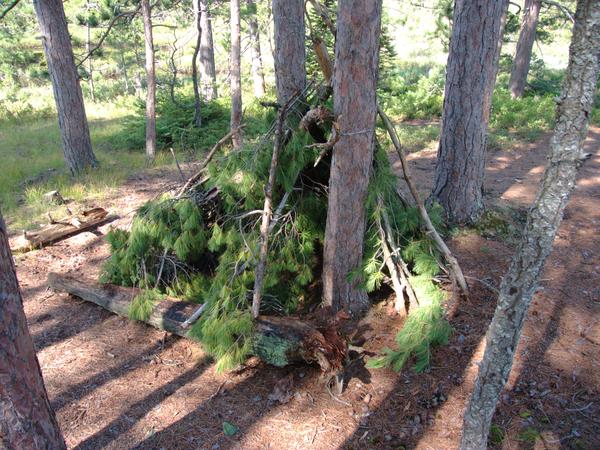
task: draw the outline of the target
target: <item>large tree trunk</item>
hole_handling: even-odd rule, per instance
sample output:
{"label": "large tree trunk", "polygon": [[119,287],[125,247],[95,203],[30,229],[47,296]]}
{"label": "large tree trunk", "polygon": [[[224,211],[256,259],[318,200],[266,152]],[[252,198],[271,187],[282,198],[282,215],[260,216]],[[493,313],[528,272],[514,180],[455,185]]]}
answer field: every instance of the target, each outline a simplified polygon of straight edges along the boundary
{"label": "large tree trunk", "polygon": [[197,38],[192,60],[192,74],[194,97],[195,101],[194,124],[195,127],[201,127],[201,99],[199,89],[200,80],[198,78],[198,72],[197,61],[200,50],[202,37],[201,16],[201,11],[200,0],[194,0],[194,7],[195,23],[197,30]]}
{"label": "large tree trunk", "polygon": [[334,73],[333,77],[334,115],[340,128],[339,139],[334,147],[331,165],[327,220],[324,245],[323,292],[324,303],[337,310],[347,308],[356,314],[368,306],[368,298],[365,292],[357,287],[361,280],[348,281],[349,273],[360,265],[362,260],[365,229],[365,206],[374,146],[374,129],[377,110],[376,92],[381,14],[381,0],[349,0],[340,2],[338,8],[337,36]]}
{"label": "large tree trunk", "polygon": [[145,45],[145,63],[147,83],[146,118],[146,156],[148,160],[154,160],[156,152],[156,86],[155,65],[154,50],[153,35],[151,13],[151,8],[149,0],[141,0],[142,12],[144,25]]}
{"label": "large tree trunk", "polygon": [[526,314],[543,269],[545,260],[551,251],[554,238],[561,221],[563,212],[575,183],[582,145],[586,136],[596,90],[598,75],[597,55],[600,48],[600,3],[596,0],[579,0],[570,52],[570,59],[562,95],[557,111],[557,123],[550,144],[550,158],[536,199],[530,211],[520,244],[508,272],[502,282],[496,311],[486,337],[486,347],[470,402],[465,413],[461,449],[485,449],[490,426],[499,396],[508,378]]}
{"label": "large tree trunk", "polygon": [[66,447],[53,411],[50,405],[32,340],[28,330],[20,292],[11,253],[10,253],[5,224],[0,213],[0,448],[15,449],[65,449]]}
{"label": "large tree trunk", "polygon": [[217,98],[217,88],[213,40],[210,13],[208,6],[208,0],[200,0],[201,18],[201,27],[202,31],[201,35],[200,62],[202,90],[205,101],[210,101]]}
{"label": "large tree trunk", "polygon": [[306,86],[306,76],[305,63],[306,59],[305,46],[304,0],[272,0],[272,10],[274,25],[274,40],[275,44],[274,55],[274,63],[276,83],[277,98],[279,105],[284,105],[288,99],[299,92],[303,91]]}
{"label": "large tree trunk", "polygon": [[535,41],[536,31],[541,5],[541,0],[526,0],[524,8],[524,12],[514,60],[509,83],[509,87],[513,98],[520,98],[523,96],[531,59],[533,46]]}
{"label": "large tree trunk", "polygon": [[250,15],[249,20],[250,36],[252,51],[252,62],[251,69],[253,81],[254,95],[257,97],[262,97],[265,93],[265,86],[260,41],[260,36],[256,11],[256,3],[252,0],[246,0]]}
{"label": "large tree trunk", "polygon": [[74,175],[89,167],[95,167],[97,163],[92,147],[82,93],[74,61],[72,46],[63,7],[62,0],[33,0],[39,26],[56,104],[65,160],[68,168]]}
{"label": "large tree trunk", "polygon": [[232,133],[232,141],[234,149],[242,146],[242,133],[240,128],[242,115],[241,67],[240,38],[240,0],[230,0],[230,15],[231,37],[230,74],[231,98],[231,114],[230,125]]}
{"label": "large tree trunk", "polygon": [[452,34],[448,59],[442,125],[432,198],[443,206],[450,223],[472,223],[477,221],[483,210],[482,190],[484,173],[486,139],[492,93],[498,67],[503,20],[508,6],[508,0],[491,1],[483,0],[457,0],[455,5]]}

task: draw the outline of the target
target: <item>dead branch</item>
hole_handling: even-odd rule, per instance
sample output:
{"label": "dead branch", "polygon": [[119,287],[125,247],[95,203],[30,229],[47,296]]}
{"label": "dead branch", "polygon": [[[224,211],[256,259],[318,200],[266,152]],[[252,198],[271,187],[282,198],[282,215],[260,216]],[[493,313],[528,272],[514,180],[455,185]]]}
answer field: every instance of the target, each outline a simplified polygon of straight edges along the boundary
{"label": "dead branch", "polygon": [[[197,171],[193,176],[189,178],[182,188],[180,189],[175,198],[180,198],[186,192],[193,187],[193,186],[201,177],[203,172],[212,159],[219,148],[221,148],[227,141],[231,139],[233,134],[238,129],[230,131],[217,142],[209,152]],[[242,128],[246,125],[242,125],[238,128]]]}
{"label": "dead branch", "polygon": [[183,181],[187,180],[186,179],[181,168],[175,153],[173,148],[171,146],[170,150],[179,173],[182,180]]}
{"label": "dead branch", "polygon": [[79,216],[71,217],[66,220],[57,221],[50,216],[51,224],[36,232],[24,233],[25,241],[12,249],[12,253],[23,253],[35,249],[44,247],[72,236],[84,231],[91,230],[118,217],[114,215],[109,216],[107,211],[102,208],[93,208],[82,212]]}
{"label": "dead branch", "polygon": [[268,237],[270,228],[269,223],[271,219],[272,211],[272,198],[278,161],[282,140],[284,122],[289,106],[297,96],[293,95],[279,111],[277,121],[274,146],[267,185],[265,189],[265,199],[260,230],[259,247],[259,260],[255,270],[255,279],[253,295],[252,310],[253,317],[256,319],[259,314],[266,264],[268,248]]}
{"label": "dead branch", "polygon": [[468,297],[468,287],[461,268],[458,262],[437,231],[432,223],[422,200],[413,182],[409,172],[406,156],[395,129],[389,118],[380,105],[377,106],[378,113],[381,118],[383,123],[386,128],[400,159],[404,177],[419,210],[422,219],[431,237],[449,265],[453,276],[465,297]]}

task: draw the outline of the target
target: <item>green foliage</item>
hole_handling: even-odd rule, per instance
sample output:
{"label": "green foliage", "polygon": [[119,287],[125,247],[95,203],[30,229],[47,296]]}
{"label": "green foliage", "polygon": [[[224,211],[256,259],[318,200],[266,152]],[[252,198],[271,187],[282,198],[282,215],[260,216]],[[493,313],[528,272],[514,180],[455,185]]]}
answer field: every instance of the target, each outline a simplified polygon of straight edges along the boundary
{"label": "green foliage", "polygon": [[383,350],[383,356],[372,359],[368,362],[368,366],[373,368],[390,367],[396,371],[400,371],[412,356],[415,360],[414,371],[421,372],[429,366],[431,355],[431,347],[446,344],[452,329],[445,317],[442,304],[443,300],[443,295],[440,289],[432,282],[430,277],[421,275],[409,278],[420,304],[416,311],[411,311],[402,328],[396,336],[397,351],[389,348]]}
{"label": "green foliage", "polygon": [[425,65],[410,63],[401,63],[389,71],[387,77],[380,82],[379,87],[381,101],[388,114],[403,120],[440,118],[442,111],[445,77],[444,66],[431,64]]}
{"label": "green foliage", "polygon": [[505,433],[503,429],[497,425],[493,424],[492,424],[490,428],[489,436],[488,438],[488,442],[490,446],[497,446],[501,445],[504,440],[505,436]]}
{"label": "green foliage", "polygon": [[536,440],[540,438],[541,436],[539,431],[534,428],[530,427],[527,427],[518,434],[518,440],[523,442],[531,446],[535,444]]}
{"label": "green foliage", "polygon": [[156,303],[160,302],[164,296],[154,290],[142,290],[132,301],[129,307],[128,314],[129,318],[133,320],[144,321],[148,319]]}

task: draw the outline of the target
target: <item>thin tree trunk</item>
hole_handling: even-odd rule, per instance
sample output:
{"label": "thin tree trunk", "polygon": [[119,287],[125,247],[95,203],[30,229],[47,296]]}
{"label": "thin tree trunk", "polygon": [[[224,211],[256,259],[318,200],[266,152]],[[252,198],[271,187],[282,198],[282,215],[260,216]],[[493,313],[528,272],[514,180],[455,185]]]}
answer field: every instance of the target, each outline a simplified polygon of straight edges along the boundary
{"label": "thin tree trunk", "polygon": [[535,41],[537,24],[541,7],[541,0],[526,0],[524,8],[524,12],[518,41],[510,78],[509,85],[511,92],[513,98],[520,98],[523,96],[531,59],[533,46]]}
{"label": "thin tree trunk", "polygon": [[125,90],[125,91],[128,95],[130,91],[130,85],[128,73],[122,46],[119,50],[122,68],[122,73],[124,78]]}
{"label": "thin tree trunk", "polygon": [[242,143],[242,132],[241,128],[242,110],[241,74],[240,31],[240,0],[230,0],[230,15],[231,37],[230,74],[231,98],[231,111],[230,128],[233,133],[232,138],[233,147],[237,149],[241,147]]}
{"label": "thin tree trunk", "polygon": [[251,68],[254,92],[255,97],[262,97],[265,93],[265,85],[260,42],[260,36],[257,18],[256,8],[256,4],[254,0],[246,0],[250,15],[249,20],[250,36],[252,52],[252,64]]}
{"label": "thin tree trunk", "polygon": [[206,101],[210,101],[218,97],[215,63],[214,50],[210,12],[208,6],[208,0],[200,0],[201,20],[201,28],[200,65],[203,97]]}
{"label": "thin tree trunk", "polygon": [[49,402],[32,339],[29,333],[14,265],[10,251],[5,224],[0,212],[0,448],[15,449],[66,449],[56,418]]}
{"label": "thin tree trunk", "polygon": [[89,167],[97,167],[97,161],[93,152],[81,89],[74,61],[72,46],[63,7],[62,0],[34,0],[34,5],[37,17],[53,89],[56,104],[64,154],[66,165],[73,174],[78,173]]}
{"label": "thin tree trunk", "polygon": [[340,129],[339,138],[334,147],[332,156],[324,250],[323,275],[323,296],[325,304],[337,310],[346,308],[355,313],[359,313],[368,307],[368,298],[365,292],[357,287],[361,280],[349,280],[349,274],[361,264],[366,220],[365,206],[374,146],[374,130],[377,111],[376,92],[379,54],[379,42],[381,19],[381,0],[353,0],[339,2],[338,7],[337,36],[334,72],[333,76],[334,114]]}
{"label": "thin tree trunk", "polygon": [[197,63],[201,45],[202,38],[201,11],[200,0],[194,0],[194,9],[195,21],[197,32],[197,38],[192,59],[192,74],[194,97],[194,127],[201,127],[201,110],[200,81],[198,78],[198,70]]}
{"label": "thin tree trunk", "polygon": [[455,5],[452,34],[448,59],[442,125],[432,198],[443,206],[449,222],[462,224],[476,222],[483,211],[482,191],[484,172],[486,140],[492,93],[498,67],[503,22],[508,4],[507,0],[492,1],[482,0],[457,0]]}
{"label": "thin tree trunk", "polygon": [[544,266],[544,262],[552,249],[552,244],[571,192],[575,185],[581,150],[587,131],[596,91],[598,76],[597,54],[600,49],[600,3],[596,0],[578,0],[568,68],[561,98],[557,110],[557,121],[554,134],[550,142],[550,158],[539,191],[530,211],[520,244],[510,267],[501,284],[497,308],[486,337],[486,347],[470,402],[465,413],[461,449],[485,449],[490,426],[499,396],[509,376],[524,320]]}
{"label": "thin tree trunk", "polygon": [[95,94],[93,76],[93,58],[91,54],[91,27],[89,21],[90,2],[87,0],[87,13],[88,17],[86,21],[86,54],[90,56],[88,56],[88,85],[90,92],[91,100],[95,103]]}
{"label": "thin tree trunk", "polygon": [[148,160],[154,160],[156,152],[156,86],[155,67],[154,50],[153,35],[151,13],[151,8],[149,0],[141,0],[143,20],[144,24],[145,46],[145,63],[147,83],[146,118],[146,156]]}
{"label": "thin tree trunk", "polygon": [[274,61],[277,97],[278,103],[282,106],[290,98],[299,92],[303,91],[306,86],[306,76],[305,63],[306,59],[305,46],[304,0],[272,0],[272,10],[274,25],[274,40],[275,44],[274,55]]}

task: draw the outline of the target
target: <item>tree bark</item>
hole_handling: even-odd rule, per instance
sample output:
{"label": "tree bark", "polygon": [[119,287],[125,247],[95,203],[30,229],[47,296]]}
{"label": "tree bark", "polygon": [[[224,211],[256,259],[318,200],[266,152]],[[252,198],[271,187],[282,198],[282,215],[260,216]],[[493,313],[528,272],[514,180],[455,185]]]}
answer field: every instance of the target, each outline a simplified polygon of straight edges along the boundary
{"label": "tree bark", "polygon": [[82,93],[74,60],[72,48],[62,1],[58,0],[34,0],[34,5],[37,17],[53,89],[56,104],[64,154],[66,164],[72,174],[76,174],[88,168],[97,166],[97,161],[93,152]]}
{"label": "tree bark", "polygon": [[483,210],[482,191],[484,172],[486,140],[492,94],[498,67],[503,20],[508,6],[508,0],[493,1],[481,0],[457,0],[455,5],[452,34],[448,59],[442,126],[432,199],[438,201],[444,208],[448,221],[452,223],[465,224],[477,222]]}
{"label": "tree bark", "polygon": [[530,210],[520,244],[509,269],[501,284],[497,308],[486,337],[486,347],[470,402],[465,413],[461,449],[485,449],[490,426],[499,396],[508,378],[526,314],[560,223],[571,192],[575,185],[578,168],[581,164],[580,153],[586,135],[595,96],[599,70],[597,62],[597,55],[600,48],[600,3],[596,0],[578,0],[568,68],[561,98],[557,110],[557,121],[554,134],[550,142],[549,162],[536,198]]}
{"label": "tree bark", "polygon": [[218,97],[214,52],[214,48],[210,12],[208,6],[208,0],[200,0],[201,18],[201,27],[202,31],[201,36],[200,59],[200,67],[202,87],[203,96],[206,101],[210,101]]}
{"label": "tree bark", "polygon": [[194,0],[194,7],[195,23],[198,34],[192,60],[192,74],[194,97],[195,101],[194,104],[195,108],[194,117],[194,127],[201,127],[201,100],[199,84],[201,80],[198,79],[198,72],[197,61],[201,46],[202,37],[201,14],[201,9],[200,0]]}
{"label": "tree bark", "polygon": [[230,0],[230,15],[231,37],[230,74],[231,98],[231,111],[230,128],[232,132],[232,141],[234,149],[240,148],[242,144],[242,131],[240,126],[242,117],[241,65],[240,38],[240,0]]}
{"label": "tree bark", "polygon": [[510,77],[509,86],[513,98],[520,98],[523,96],[531,59],[533,46],[535,41],[537,24],[541,7],[541,0],[526,0],[524,8],[524,12],[514,60]]}
{"label": "tree bark", "polygon": [[155,65],[154,50],[153,35],[151,13],[151,8],[149,0],[141,0],[143,20],[144,24],[145,46],[145,63],[147,83],[146,116],[146,156],[148,160],[154,160],[156,153],[156,86]]}
{"label": "tree bark", "polygon": [[333,75],[334,115],[340,128],[339,139],[334,146],[330,173],[328,207],[324,249],[323,286],[324,303],[336,310],[346,308],[358,314],[368,306],[368,295],[357,287],[361,280],[348,280],[350,272],[358,267],[362,260],[365,229],[365,206],[374,146],[374,129],[377,110],[376,93],[379,54],[379,40],[381,20],[381,0],[349,0],[340,2],[338,6],[337,37],[334,74]]}
{"label": "tree bark", "polygon": [[248,8],[250,11],[249,23],[252,54],[252,64],[251,69],[253,81],[254,97],[262,97],[265,93],[265,84],[261,51],[260,40],[260,36],[256,11],[256,4],[254,0],[246,0]]}
{"label": "tree bark", "polygon": [[274,63],[276,83],[277,99],[279,104],[283,106],[293,95],[303,91],[307,84],[305,65],[306,58],[305,45],[304,0],[272,0],[272,10],[274,25],[274,40],[275,44],[274,55]]}
{"label": "tree bark", "polygon": [[56,418],[49,402],[32,339],[29,333],[14,265],[10,251],[5,224],[0,213],[0,396],[0,448],[15,449],[66,449]]}

